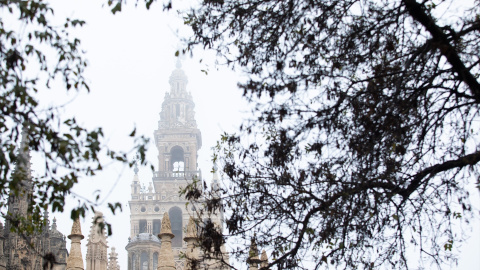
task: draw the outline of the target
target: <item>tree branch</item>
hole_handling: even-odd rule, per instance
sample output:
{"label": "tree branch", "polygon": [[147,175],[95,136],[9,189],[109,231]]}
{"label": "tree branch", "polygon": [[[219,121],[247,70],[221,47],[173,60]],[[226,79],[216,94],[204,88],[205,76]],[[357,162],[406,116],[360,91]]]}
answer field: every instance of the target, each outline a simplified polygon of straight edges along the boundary
{"label": "tree branch", "polygon": [[431,177],[441,172],[447,171],[456,168],[461,168],[470,165],[474,165],[480,162],[480,150],[473,153],[459,158],[455,160],[446,161],[446,162],[429,167],[421,171],[414,175],[413,179],[407,188],[403,190],[400,194],[404,197],[404,200],[408,198],[421,184],[421,182],[425,177],[429,176]]}
{"label": "tree branch", "polygon": [[422,24],[432,36],[434,43],[442,55],[446,57],[452,68],[458,75],[461,80],[469,87],[477,102],[480,102],[480,84],[465,65],[458,54],[455,48],[450,44],[448,35],[444,33],[440,27],[436,24],[434,19],[428,14],[427,14],[423,5],[418,3],[414,0],[402,0],[406,8],[412,18]]}

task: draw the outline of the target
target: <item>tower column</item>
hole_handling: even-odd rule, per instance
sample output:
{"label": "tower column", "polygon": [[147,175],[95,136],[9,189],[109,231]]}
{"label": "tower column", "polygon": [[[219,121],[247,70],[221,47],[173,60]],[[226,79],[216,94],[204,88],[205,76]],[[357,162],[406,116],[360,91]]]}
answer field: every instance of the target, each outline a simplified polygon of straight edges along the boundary
{"label": "tower column", "polygon": [[153,269],[153,255],[152,250],[149,250],[148,257],[149,255],[149,261],[148,259],[149,264],[148,269],[151,270],[155,270],[157,269]]}

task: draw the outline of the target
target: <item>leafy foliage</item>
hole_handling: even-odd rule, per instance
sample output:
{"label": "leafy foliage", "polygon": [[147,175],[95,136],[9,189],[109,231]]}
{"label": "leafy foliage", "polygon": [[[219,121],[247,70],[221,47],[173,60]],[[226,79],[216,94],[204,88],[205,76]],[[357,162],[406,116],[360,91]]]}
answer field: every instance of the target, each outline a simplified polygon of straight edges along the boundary
{"label": "leafy foliage", "polygon": [[[13,224],[12,229],[23,232],[32,233],[37,229],[42,227],[42,212],[50,205],[53,211],[64,211],[65,200],[81,177],[92,176],[103,169],[101,159],[104,150],[109,160],[128,163],[126,153],[113,151],[104,145],[102,128],[98,128],[90,130],[78,124],[75,118],[66,118],[62,116],[58,107],[43,108],[40,104],[39,98],[42,93],[51,89],[55,80],[61,80],[67,91],[90,90],[83,75],[87,62],[80,47],[80,40],[69,35],[69,29],[83,26],[85,21],[68,18],[60,26],[49,23],[53,18],[54,11],[46,2],[40,1],[1,0],[0,5],[1,16],[0,21],[0,188],[0,195],[5,202],[8,195],[27,196],[30,201],[28,217],[15,217],[10,213],[5,212],[7,204],[3,202],[0,206],[5,217]],[[30,151],[38,152],[44,159],[45,174],[32,178],[30,184],[24,184],[30,173]],[[82,205],[72,211],[72,218],[85,215],[85,211],[93,210],[97,202],[85,201]],[[135,147],[140,153],[141,161],[145,161],[145,151],[146,139],[138,136],[135,140]],[[121,208],[120,204],[108,204],[112,211]],[[23,132],[23,146],[19,147]],[[18,168],[13,172],[16,163]]]}
{"label": "leafy foliage", "polygon": [[455,245],[462,238],[457,225],[467,223],[472,212],[467,187],[478,174],[479,151],[477,146],[480,96],[480,60],[479,56],[480,18],[478,1],[469,8],[458,7],[454,1],[342,1],[288,0],[284,1],[258,0],[203,1],[199,8],[191,10],[184,20],[195,32],[186,49],[199,46],[215,50],[230,67],[243,69],[251,77],[239,85],[247,99],[256,104],[253,120],[243,123],[240,134],[225,134],[217,148],[215,160],[223,165],[223,171],[228,179],[220,202],[225,205],[228,234],[245,240],[244,248],[237,255],[247,256],[248,238],[256,235],[257,244],[270,250],[274,258],[270,265],[283,269],[309,267],[304,262],[310,260],[318,267],[330,263],[336,268],[407,268],[407,247],[414,246],[420,251],[420,263],[432,262],[437,265],[454,260]]}

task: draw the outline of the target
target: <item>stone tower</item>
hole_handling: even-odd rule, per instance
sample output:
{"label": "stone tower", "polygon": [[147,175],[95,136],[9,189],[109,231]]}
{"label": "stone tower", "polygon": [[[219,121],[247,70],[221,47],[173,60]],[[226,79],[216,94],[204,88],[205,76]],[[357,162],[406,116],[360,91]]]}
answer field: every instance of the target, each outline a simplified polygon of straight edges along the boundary
{"label": "stone tower", "polygon": [[160,247],[161,247],[159,236],[161,231],[163,214],[167,212],[171,222],[171,232],[174,236],[171,241],[171,245],[176,269],[184,269],[185,263],[180,254],[186,250],[186,244],[183,240],[184,229],[188,223],[189,215],[185,206],[187,202],[185,198],[179,195],[179,190],[195,177],[201,179],[201,175],[197,165],[197,152],[201,146],[201,133],[197,127],[194,110],[195,105],[191,95],[186,88],[188,80],[178,61],[176,68],[172,73],[169,80],[170,88],[166,93],[162,104],[158,128],[154,133],[155,142],[158,150],[158,168],[147,188],[141,185],[136,168],[131,187],[131,199],[129,203],[131,215],[131,229],[129,242],[126,248],[128,252],[128,270],[152,269],[156,270],[159,264]]}
{"label": "stone tower", "polygon": [[[202,176],[197,163],[198,152],[202,145],[201,133],[195,119],[194,104],[191,93],[187,91],[187,78],[178,61],[176,67],[169,79],[170,89],[165,94],[161,109],[158,129],[154,131],[155,144],[158,150],[158,168],[147,188],[142,185],[138,176],[138,168],[135,166],[135,174],[131,186],[131,199],[129,203],[131,215],[131,228],[129,242],[126,247],[128,254],[128,270],[146,270],[169,269],[183,270],[189,268],[185,260],[185,254],[195,254],[196,258],[202,256],[197,252],[187,251],[187,241],[191,244],[195,241],[193,235],[185,235],[189,221],[195,207],[191,204],[187,205],[187,200],[179,194],[180,189],[195,179],[201,180]],[[221,210],[208,217],[221,228],[223,221]],[[202,269],[224,269],[221,265],[209,260]],[[214,175],[212,190],[218,189],[218,175]],[[164,259],[167,248],[169,250],[168,263]],[[168,227],[164,220],[168,220],[170,226]],[[171,263],[173,255],[174,269]]]}

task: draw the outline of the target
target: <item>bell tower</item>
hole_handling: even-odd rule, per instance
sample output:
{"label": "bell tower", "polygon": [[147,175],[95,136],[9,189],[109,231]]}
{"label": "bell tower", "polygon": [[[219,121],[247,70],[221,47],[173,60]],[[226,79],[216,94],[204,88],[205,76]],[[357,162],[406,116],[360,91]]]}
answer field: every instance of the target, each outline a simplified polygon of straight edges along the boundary
{"label": "bell tower", "polygon": [[175,69],[170,77],[170,92],[166,92],[158,124],[158,129],[154,132],[155,142],[159,152],[158,159],[158,169],[153,180],[154,185],[157,192],[161,189],[161,184],[176,180],[179,181],[190,180],[195,176],[200,176],[197,164],[197,152],[201,147],[201,133],[197,126],[194,114],[194,103],[191,94],[187,92],[186,87],[188,81],[179,61]]}
{"label": "bell tower", "polygon": [[185,186],[195,177],[201,180],[201,174],[197,164],[197,153],[201,146],[201,133],[197,126],[194,111],[194,104],[191,93],[187,92],[186,88],[188,80],[178,60],[175,68],[169,79],[170,88],[166,92],[161,108],[160,117],[157,128],[154,132],[155,143],[158,150],[158,169],[147,186],[141,183],[138,174],[138,168],[135,167],[133,180],[131,184],[131,199],[129,203],[131,215],[130,219],[131,227],[129,241],[126,247],[128,254],[128,270],[157,269],[162,263],[160,256],[161,244],[159,236],[163,227],[162,221],[164,217],[164,213],[168,213],[171,224],[171,247],[176,270],[183,270],[185,266],[185,261],[182,255],[186,250],[187,246],[183,239],[185,231],[190,215],[186,206],[187,200],[179,194],[180,188]]}

